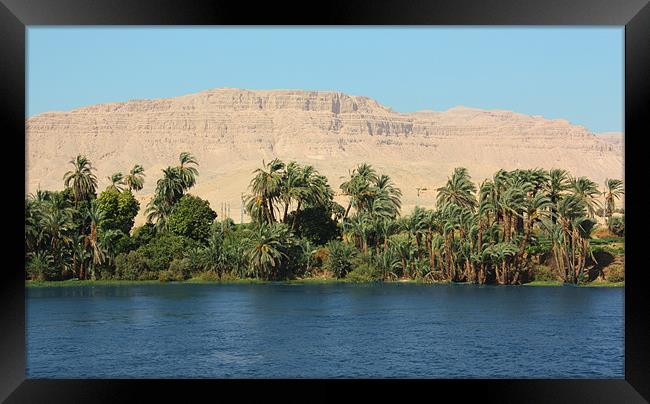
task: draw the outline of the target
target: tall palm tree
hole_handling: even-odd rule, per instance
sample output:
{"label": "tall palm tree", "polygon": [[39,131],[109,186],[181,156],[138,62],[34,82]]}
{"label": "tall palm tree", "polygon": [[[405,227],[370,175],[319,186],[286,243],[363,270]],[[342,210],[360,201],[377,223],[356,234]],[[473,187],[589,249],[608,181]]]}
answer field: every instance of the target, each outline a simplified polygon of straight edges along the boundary
{"label": "tall palm tree", "polygon": [[198,166],[198,162],[194,156],[187,152],[182,152],[179,157],[180,164],[178,167],[178,177],[179,177],[183,187],[185,190],[189,189],[195,185],[196,181],[196,176],[198,176],[198,169],[193,166]]}
{"label": "tall palm tree", "polygon": [[72,218],[72,213],[71,209],[67,208],[62,209],[53,204],[48,203],[48,205],[44,210],[39,223],[40,231],[40,237],[46,244],[46,248],[52,255],[54,264],[58,271],[62,271],[66,265],[66,249],[73,241],[72,231],[75,225]]}
{"label": "tall palm tree", "polygon": [[596,183],[585,177],[579,177],[571,180],[571,185],[573,193],[585,203],[590,218],[594,218],[596,209],[600,207],[600,203],[598,198],[601,194]]}
{"label": "tall palm tree", "polygon": [[344,215],[346,219],[352,206],[357,210],[359,211],[365,208],[369,204],[368,197],[372,195],[371,184],[376,184],[378,180],[377,174],[373,167],[367,163],[362,163],[353,170],[350,174],[349,180],[343,182],[340,187],[344,194],[350,197],[349,203]]}
{"label": "tall palm tree", "polygon": [[386,201],[386,205],[388,206],[391,217],[397,217],[401,208],[401,199],[402,193],[400,189],[396,187],[390,176],[382,174],[383,175],[378,176],[375,183],[377,190],[375,198],[381,199]]}
{"label": "tall palm tree", "polygon": [[558,202],[555,210],[557,217],[556,222],[542,220],[552,241],[552,251],[561,276],[565,282],[578,283],[581,279],[584,272],[587,255],[590,254],[589,243],[590,234],[596,222],[587,217],[588,208],[583,198],[574,194],[569,194],[562,197]]}
{"label": "tall palm tree", "polygon": [[618,179],[606,179],[605,184],[605,191],[603,192],[605,199],[605,215],[607,219],[607,224],[609,229],[611,230],[611,218],[616,208],[615,201],[620,199],[624,194],[623,181]]}
{"label": "tall palm tree", "polygon": [[173,206],[163,199],[157,196],[156,196],[149,203],[145,212],[147,216],[147,222],[155,224],[156,231],[161,232],[165,231],[167,228],[167,219],[172,212]]}
{"label": "tall palm tree", "polygon": [[83,200],[88,200],[95,192],[97,185],[97,178],[92,172],[94,169],[91,163],[86,156],[79,155],[74,159],[69,162],[74,166],[74,169],[65,173],[64,177],[64,186],[72,188],[75,201],[77,203]]}
{"label": "tall palm tree", "polygon": [[445,186],[438,188],[437,203],[439,207],[448,203],[453,203],[461,207],[467,208],[473,211],[477,205],[477,201],[475,196],[476,190],[476,186],[471,182],[471,178],[466,168],[462,167],[459,167],[454,169],[452,176],[448,180]]}
{"label": "tall palm tree", "polygon": [[136,164],[130,171],[128,175],[124,179],[127,186],[131,191],[139,191],[143,188],[144,184],[144,168],[140,164]]}
{"label": "tall palm tree", "polygon": [[169,205],[172,206],[184,195],[184,182],[180,175],[180,173],[175,167],[168,167],[162,170],[164,176],[157,181],[156,194],[156,199]]}
{"label": "tall palm tree", "polygon": [[290,205],[294,202],[301,202],[307,193],[305,177],[303,168],[299,164],[294,161],[290,161],[286,166],[281,178],[281,182],[279,186],[278,198],[284,203],[284,211],[282,219],[283,224],[287,222],[287,217]]}
{"label": "tall palm tree", "polygon": [[106,178],[111,182],[111,183],[108,188],[111,189],[121,192],[123,191],[123,187],[125,184],[124,177],[122,173],[118,172]]}
{"label": "tall palm tree", "polygon": [[[96,266],[102,264],[105,259],[105,253],[99,243],[98,229],[100,223],[104,216],[103,211],[99,209],[97,203],[92,202],[86,214],[86,219],[88,220],[90,227],[90,232],[86,237],[84,242],[86,247],[87,247],[91,250],[92,264],[89,268],[92,278],[96,280],[96,272],[95,270]],[[80,279],[85,279],[85,274],[81,273],[80,275]]]}
{"label": "tall palm tree", "polygon": [[551,202],[551,207],[550,207],[552,214],[551,220],[555,223],[556,219],[556,208],[559,201],[567,190],[571,187],[571,184],[569,174],[566,170],[558,169],[551,169],[549,172],[549,179],[543,189]]}
{"label": "tall palm tree", "polygon": [[251,192],[250,200],[254,200],[261,208],[261,215],[268,224],[276,222],[274,202],[279,198],[280,188],[282,181],[282,171],[286,166],[280,159],[275,159],[267,164],[264,164],[263,168],[259,168],[254,171],[255,176],[251,181],[249,185]]}

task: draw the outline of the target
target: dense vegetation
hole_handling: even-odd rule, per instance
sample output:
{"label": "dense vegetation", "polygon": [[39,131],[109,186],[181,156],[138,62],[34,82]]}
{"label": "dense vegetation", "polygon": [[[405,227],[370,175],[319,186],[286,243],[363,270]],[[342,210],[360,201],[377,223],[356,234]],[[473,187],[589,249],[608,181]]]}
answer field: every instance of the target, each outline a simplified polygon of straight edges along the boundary
{"label": "dense vegetation", "polygon": [[[198,161],[190,153],[181,153],[178,164],[165,168],[156,183],[156,193],[146,208],[147,221],[142,227],[132,228],[140,207],[133,194],[144,188],[144,168],[138,164],[125,176],[118,172],[109,177],[110,185],[97,196],[97,180],[90,160],[80,155],[70,162],[73,168],[64,175],[64,191],[39,191],[27,197],[25,215],[25,238],[27,277],[33,280],[94,279],[153,280],[229,280],[245,278],[272,280],[315,277],[323,275],[355,281],[414,279],[423,281],[519,284],[534,280],[559,280],[575,284],[591,280],[594,267],[599,278],[604,279],[602,261],[623,253],[624,217],[615,216],[617,202],[624,193],[622,180],[609,179],[603,192],[588,177],[575,178],[562,169],[500,171],[476,186],[465,168],[456,168],[438,192],[436,207],[416,207],[408,216],[401,216],[401,192],[388,175],[377,173],[373,167],[363,163],[352,170],[339,188],[348,201],[343,207],[334,201],[334,190],[313,167],[275,159],[254,171],[244,203],[252,222],[238,225],[230,219],[219,220],[207,201],[189,193],[199,176]],[[605,238],[593,238],[597,215],[606,218]],[[623,280],[622,266],[608,280]]]}

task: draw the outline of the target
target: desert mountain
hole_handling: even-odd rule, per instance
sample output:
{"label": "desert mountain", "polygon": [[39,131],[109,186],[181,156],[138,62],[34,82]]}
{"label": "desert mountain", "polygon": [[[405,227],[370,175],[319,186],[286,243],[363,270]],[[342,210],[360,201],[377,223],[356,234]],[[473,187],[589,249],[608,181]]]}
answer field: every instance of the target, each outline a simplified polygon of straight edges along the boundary
{"label": "desert mountain", "polygon": [[142,202],[148,201],[163,167],[176,164],[180,152],[188,151],[196,156],[200,164],[197,185],[190,192],[209,200],[213,209],[221,216],[222,203],[230,204],[230,217],[239,223],[241,194],[246,193],[252,170],[275,157],[310,164],[327,176],[335,191],[350,169],[362,162],[370,162],[381,172],[390,175],[402,190],[404,211],[408,212],[418,203],[417,188],[428,188],[420,192],[419,205],[432,206],[435,200],[435,188],[442,186],[455,166],[466,166],[476,182],[490,176],[499,169],[564,167],[579,176],[587,176],[600,184],[607,178],[623,178],[623,143],[613,141],[616,135],[598,137],[582,126],[573,125],[565,120],[553,120],[506,111],[455,107],[443,112],[428,111],[398,113],[368,97],[352,96],[337,92],[290,90],[251,90],[220,88],[173,98],[144,100],[94,105],[65,112],[50,112],[26,119],[26,193],[39,189],[62,189],[62,175],[70,168],[69,161],[78,154],[86,154],[96,167],[101,189],[107,184],[107,176],[118,171],[127,172],[137,162],[146,169],[145,187],[138,195]]}

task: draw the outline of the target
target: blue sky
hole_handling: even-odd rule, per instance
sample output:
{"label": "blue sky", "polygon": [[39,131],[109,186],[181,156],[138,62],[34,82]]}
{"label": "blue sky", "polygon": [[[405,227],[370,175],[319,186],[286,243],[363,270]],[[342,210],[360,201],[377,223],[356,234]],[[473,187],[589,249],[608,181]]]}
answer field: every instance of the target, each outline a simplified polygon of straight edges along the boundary
{"label": "blue sky", "polygon": [[173,97],[217,87],[233,87],[253,89],[288,89],[333,90],[371,97],[399,112],[429,109],[441,111],[457,105],[489,109],[504,109],[551,118],[563,118],[596,132],[623,131],[624,69],[624,27],[503,27],[460,27],[294,28],[254,27],[156,28],[30,27],[27,32],[27,116],[48,111],[64,111],[91,104],[148,98]]}

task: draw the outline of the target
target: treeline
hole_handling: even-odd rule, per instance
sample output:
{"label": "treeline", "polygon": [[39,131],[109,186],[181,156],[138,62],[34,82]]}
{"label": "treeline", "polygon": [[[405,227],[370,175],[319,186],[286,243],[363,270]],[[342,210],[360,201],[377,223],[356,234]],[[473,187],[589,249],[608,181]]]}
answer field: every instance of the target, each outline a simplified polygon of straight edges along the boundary
{"label": "treeline", "polygon": [[605,217],[610,233],[624,234],[624,218],[615,216],[616,203],[624,193],[622,180],[610,179],[601,193],[596,183],[584,177],[574,178],[565,169],[500,171],[476,186],[465,168],[456,168],[444,186],[439,188],[435,208],[416,207],[408,216],[400,217],[402,193],[388,175],[377,173],[370,164],[362,164],[351,171],[339,189],[348,200],[344,207],[334,201],[334,192],[327,179],[311,166],[275,159],[254,171],[244,203],[252,222],[238,225],[229,219],[219,220],[207,201],[189,193],[199,175],[198,162],[190,153],[181,153],[178,164],[163,169],[151,202],[146,206],[147,223],[133,229],[134,219],[141,208],[132,193],[143,189],[144,169],[138,164],[125,176],[118,172],[109,177],[110,185],[97,196],[97,180],[91,163],[82,155],[71,161],[74,168],[64,175],[64,191],[38,191],[26,199],[25,234],[27,277],[36,280],[86,279],[183,280],[194,277],[210,280],[241,278],[279,280],[323,274],[360,281],[403,279],[481,283],[519,284],[530,280],[533,269],[543,261],[551,264],[553,275],[571,284],[586,281],[586,267],[594,261],[590,241],[597,214]]}

